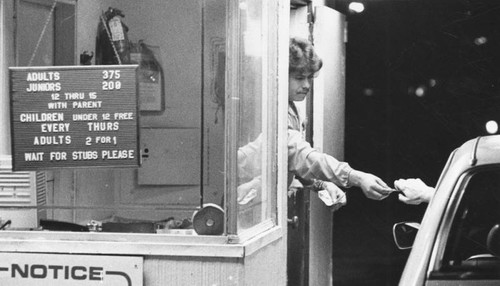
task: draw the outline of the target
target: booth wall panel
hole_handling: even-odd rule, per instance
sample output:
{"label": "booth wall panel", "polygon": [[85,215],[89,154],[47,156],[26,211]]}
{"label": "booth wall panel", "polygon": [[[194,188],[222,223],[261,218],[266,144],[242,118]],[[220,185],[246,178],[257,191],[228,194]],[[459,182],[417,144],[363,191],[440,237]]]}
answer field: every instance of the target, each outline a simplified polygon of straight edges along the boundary
{"label": "booth wall panel", "polygon": [[218,285],[222,286],[237,285],[241,285],[243,273],[243,260],[238,258],[180,257],[146,257],[144,264],[144,286],[162,286],[166,285],[187,286],[197,285],[198,286],[205,286]]}

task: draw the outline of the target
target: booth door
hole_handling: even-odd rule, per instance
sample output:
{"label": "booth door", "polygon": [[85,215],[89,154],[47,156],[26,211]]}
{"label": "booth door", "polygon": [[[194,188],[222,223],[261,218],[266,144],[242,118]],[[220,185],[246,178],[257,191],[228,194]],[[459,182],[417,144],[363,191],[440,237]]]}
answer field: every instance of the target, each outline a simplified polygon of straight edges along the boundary
{"label": "booth door", "polygon": [[303,286],[308,285],[309,261],[309,190],[299,190],[288,195],[288,233],[287,256],[287,266],[288,286]]}
{"label": "booth door", "polygon": [[[310,215],[310,195],[308,190],[299,189],[293,193],[289,191],[288,200],[287,263],[287,270],[288,286],[304,286],[309,285],[309,256],[310,240],[309,229],[310,223],[309,219]],[[310,21],[313,17],[308,17],[312,11],[312,4],[307,1],[308,5],[299,1],[291,1],[295,3],[290,12],[290,37],[299,37],[307,39],[311,37],[310,30]],[[307,99],[301,102],[296,102],[299,114],[303,117],[311,118],[311,113],[312,101],[310,100],[312,92]],[[306,140],[311,143],[311,124],[306,124]]]}
{"label": "booth door", "polygon": [[[308,119],[306,129],[306,139],[315,148],[340,160],[344,160],[345,90],[345,62],[346,24],[345,15],[328,7],[308,5],[291,11],[290,24],[291,36],[299,36],[305,38],[313,39],[315,49],[323,61],[323,67],[313,83],[313,91],[306,100],[297,105]],[[318,198],[316,192],[300,191],[289,196],[288,203],[288,257],[287,261],[288,281],[288,286],[303,285],[331,285],[333,278],[332,238],[333,228],[333,215]],[[310,19],[314,19],[312,31],[310,29]],[[310,13],[314,13],[314,17],[310,17]]]}

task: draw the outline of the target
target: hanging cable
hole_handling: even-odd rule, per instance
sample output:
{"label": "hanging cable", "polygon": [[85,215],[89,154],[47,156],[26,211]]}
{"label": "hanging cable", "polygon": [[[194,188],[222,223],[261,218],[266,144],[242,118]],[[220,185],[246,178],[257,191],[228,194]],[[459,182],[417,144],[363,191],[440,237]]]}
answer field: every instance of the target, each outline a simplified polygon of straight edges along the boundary
{"label": "hanging cable", "polygon": [[54,0],[50,11],[48,16],[46,20],[43,28],[39,37],[34,50],[28,63],[28,66],[31,66],[35,57],[39,47],[42,39],[44,35],[54,11],[57,4],[57,0]]}

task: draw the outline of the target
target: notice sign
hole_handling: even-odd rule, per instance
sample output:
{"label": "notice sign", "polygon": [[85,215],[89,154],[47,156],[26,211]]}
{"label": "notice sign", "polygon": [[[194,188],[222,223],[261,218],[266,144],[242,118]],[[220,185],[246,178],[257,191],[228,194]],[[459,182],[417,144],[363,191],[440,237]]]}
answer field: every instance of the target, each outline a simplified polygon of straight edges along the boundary
{"label": "notice sign", "polygon": [[136,65],[107,65],[105,66],[81,66],[10,68],[11,98],[11,121],[13,170],[18,171],[41,170],[49,168],[82,167],[139,166],[138,123],[138,107]]}
{"label": "notice sign", "polygon": [[83,255],[61,254],[29,253],[2,253],[2,258],[0,261],[0,277],[1,285],[47,286],[60,285],[76,286],[80,285],[85,286],[104,286],[108,285],[143,286],[143,257],[125,256]]}

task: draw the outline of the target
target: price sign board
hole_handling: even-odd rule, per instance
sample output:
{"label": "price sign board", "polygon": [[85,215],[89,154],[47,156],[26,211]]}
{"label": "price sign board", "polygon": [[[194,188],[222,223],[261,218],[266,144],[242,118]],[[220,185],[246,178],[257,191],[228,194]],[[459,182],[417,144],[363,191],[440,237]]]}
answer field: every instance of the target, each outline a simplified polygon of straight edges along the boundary
{"label": "price sign board", "polygon": [[137,65],[107,65],[105,66],[62,66],[40,67],[17,67],[9,68],[10,76],[11,122],[13,170],[18,171],[26,171],[72,167],[139,167],[139,136],[137,82],[136,73]]}

